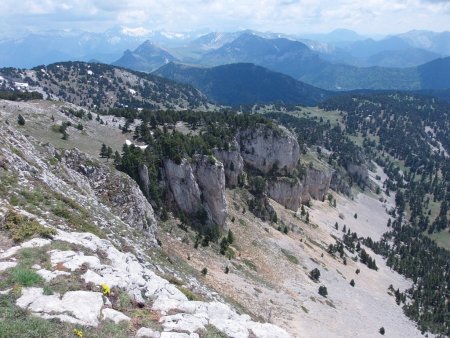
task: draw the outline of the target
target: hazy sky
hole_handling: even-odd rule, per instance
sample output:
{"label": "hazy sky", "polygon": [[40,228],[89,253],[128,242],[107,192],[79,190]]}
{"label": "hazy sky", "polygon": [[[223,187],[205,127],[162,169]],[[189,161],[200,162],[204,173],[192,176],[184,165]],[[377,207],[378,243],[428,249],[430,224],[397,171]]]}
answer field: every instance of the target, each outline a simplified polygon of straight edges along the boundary
{"label": "hazy sky", "polygon": [[7,35],[28,30],[35,31],[74,28],[90,31],[104,31],[112,26],[119,25],[135,28],[141,27],[149,30],[190,31],[205,29],[220,31],[228,31],[247,28],[263,31],[271,31],[292,34],[315,32],[327,32],[337,28],[348,28],[367,34],[384,34],[404,32],[413,29],[424,29],[436,31],[450,30],[450,0],[290,0],[112,0],[0,0],[0,30],[3,35]]}

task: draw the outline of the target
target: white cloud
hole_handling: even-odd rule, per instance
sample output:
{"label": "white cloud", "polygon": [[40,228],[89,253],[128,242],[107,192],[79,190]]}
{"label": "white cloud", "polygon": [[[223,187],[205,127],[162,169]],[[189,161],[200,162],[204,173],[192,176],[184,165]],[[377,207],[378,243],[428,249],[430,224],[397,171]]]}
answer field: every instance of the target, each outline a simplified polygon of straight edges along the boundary
{"label": "white cloud", "polygon": [[441,31],[450,29],[450,1],[446,0],[283,0],[169,0],[162,1],[146,0],[111,1],[107,0],[1,0],[0,5],[0,18],[6,30],[13,31],[19,27],[29,27],[35,30],[41,30],[53,28],[79,28],[99,31],[114,25],[124,25],[132,27],[143,27],[150,30],[163,29],[174,31],[189,31],[207,28],[214,30],[234,30],[240,28],[246,28],[294,33],[325,31],[337,28],[347,28],[367,33],[381,33],[400,32],[416,28]]}

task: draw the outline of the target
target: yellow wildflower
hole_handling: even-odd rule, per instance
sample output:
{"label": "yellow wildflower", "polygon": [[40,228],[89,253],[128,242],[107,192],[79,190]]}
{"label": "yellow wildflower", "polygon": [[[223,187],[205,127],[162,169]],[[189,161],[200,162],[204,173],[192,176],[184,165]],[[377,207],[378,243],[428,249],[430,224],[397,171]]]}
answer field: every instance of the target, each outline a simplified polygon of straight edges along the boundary
{"label": "yellow wildflower", "polygon": [[81,330],[75,329],[73,331],[74,335],[80,338],[83,338],[83,332]]}
{"label": "yellow wildflower", "polygon": [[108,295],[110,294],[110,286],[104,283],[101,283],[100,286],[102,287],[103,295],[107,296]]}

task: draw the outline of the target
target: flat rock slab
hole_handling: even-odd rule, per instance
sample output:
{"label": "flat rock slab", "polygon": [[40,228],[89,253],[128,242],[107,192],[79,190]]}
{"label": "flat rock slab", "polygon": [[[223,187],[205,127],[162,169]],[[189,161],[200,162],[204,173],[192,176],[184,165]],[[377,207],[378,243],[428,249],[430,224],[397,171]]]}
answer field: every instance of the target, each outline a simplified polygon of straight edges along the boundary
{"label": "flat rock slab", "polygon": [[117,324],[123,321],[130,321],[130,318],[121,312],[115,310],[110,308],[106,308],[102,310],[103,319],[106,320],[110,320]]}
{"label": "flat rock slab", "polygon": [[70,276],[70,273],[64,271],[60,271],[58,270],[52,271],[44,269],[40,269],[36,271],[38,272],[37,273],[47,281],[45,282],[49,282],[55,278],[61,275]]}
{"label": "flat rock slab", "polygon": [[53,266],[57,265],[59,263],[63,263],[64,267],[72,271],[79,269],[83,264],[87,264],[92,267],[100,267],[101,265],[99,258],[95,256],[85,256],[83,252],[67,251],[53,250],[49,252],[51,256],[51,262]]}
{"label": "flat rock slab", "polygon": [[160,336],[160,338],[199,338],[199,335],[196,333],[186,334],[188,333],[172,332],[162,332]]}
{"label": "flat rock slab", "polygon": [[29,248],[42,247],[51,243],[51,240],[47,239],[39,238],[35,238],[28,241],[23,243],[23,244],[16,246],[10,248],[4,252],[0,254],[0,259],[3,259],[8,258],[16,254],[20,249],[25,248]]}
{"label": "flat rock slab", "polygon": [[68,292],[61,298],[59,294],[49,295],[43,295],[43,288],[24,288],[22,291],[22,296],[17,300],[16,305],[24,309],[27,309],[36,315],[47,319],[54,318],[58,318],[63,321],[90,326],[97,326],[103,302],[102,294],[98,292],[82,291],[72,291]]}
{"label": "flat rock slab", "polygon": [[139,338],[160,338],[161,333],[153,330],[154,329],[143,327],[136,332],[136,337]]}
{"label": "flat rock slab", "polygon": [[0,272],[8,269],[11,268],[15,267],[18,264],[15,262],[0,262]]}

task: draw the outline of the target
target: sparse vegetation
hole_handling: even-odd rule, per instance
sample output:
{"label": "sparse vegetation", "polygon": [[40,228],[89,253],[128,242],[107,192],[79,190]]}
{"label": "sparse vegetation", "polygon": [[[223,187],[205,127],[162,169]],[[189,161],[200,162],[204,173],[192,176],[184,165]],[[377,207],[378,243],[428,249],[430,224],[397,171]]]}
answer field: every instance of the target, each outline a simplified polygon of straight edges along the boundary
{"label": "sparse vegetation", "polygon": [[57,233],[55,230],[51,228],[43,226],[37,221],[22,215],[14,211],[10,210],[6,215],[4,224],[1,227],[8,231],[14,241],[19,242],[29,238],[36,235],[38,236],[50,238]]}

